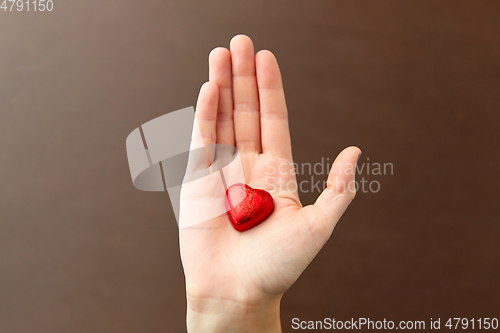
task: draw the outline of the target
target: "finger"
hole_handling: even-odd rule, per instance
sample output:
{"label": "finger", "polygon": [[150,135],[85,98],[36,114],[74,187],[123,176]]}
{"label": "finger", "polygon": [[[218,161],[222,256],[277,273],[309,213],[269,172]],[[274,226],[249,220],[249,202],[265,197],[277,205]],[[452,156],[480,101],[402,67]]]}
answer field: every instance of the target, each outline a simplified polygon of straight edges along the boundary
{"label": "finger", "polygon": [[270,154],[292,160],[292,155],[287,110],[281,76],[278,64],[273,54],[270,51],[264,50],[258,52],[256,56],[256,72],[260,103],[260,116],[262,149],[263,153]]}
{"label": "finger", "polygon": [[215,126],[217,110],[218,90],[217,86],[213,83],[207,82],[201,88],[198,98],[192,132],[186,177],[184,178],[189,178],[188,173],[201,168],[206,168],[210,166],[215,156],[214,150],[215,146],[216,138]]}
{"label": "finger", "polygon": [[217,114],[216,129],[217,143],[222,144],[235,145],[233,117],[232,84],[231,58],[229,50],[225,48],[219,47],[211,51],[209,58],[209,81],[217,84],[219,91],[218,111]]}
{"label": "finger", "polygon": [[217,111],[219,94],[217,85],[211,82],[207,82],[201,87],[197,103],[196,112],[196,120],[205,146],[216,144],[217,139],[216,134],[216,129]]}
{"label": "finger", "polygon": [[260,139],[261,141],[259,107],[259,101],[255,71],[255,60],[253,44],[249,37],[242,35],[237,35],[231,41],[230,48],[232,64],[233,86],[234,112],[234,122],[236,145],[241,152],[251,152],[260,153],[261,149]]}
{"label": "finger", "polygon": [[317,227],[324,232],[325,236],[329,237],[337,222],[345,211],[354,198],[356,193],[355,182],[355,176],[357,161],[362,151],[356,147],[348,147],[339,154],[333,164],[328,177],[327,183],[327,187],[321,194],[313,206],[315,209],[308,211],[312,214],[318,214],[317,218],[311,220],[318,221]]}

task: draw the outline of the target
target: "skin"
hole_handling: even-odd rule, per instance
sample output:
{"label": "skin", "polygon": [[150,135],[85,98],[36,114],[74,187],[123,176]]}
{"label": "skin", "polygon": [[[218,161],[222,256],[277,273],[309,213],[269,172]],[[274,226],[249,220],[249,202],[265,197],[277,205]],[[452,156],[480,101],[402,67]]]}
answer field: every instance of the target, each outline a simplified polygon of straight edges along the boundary
{"label": "skin", "polygon": [[197,104],[196,115],[203,141],[207,145],[216,143],[236,146],[241,156],[246,183],[253,187],[271,191],[275,202],[275,211],[266,221],[251,230],[240,232],[234,230],[225,214],[191,228],[180,229],[180,245],[182,262],[186,278],[187,312],[187,326],[189,332],[281,332],[280,315],[280,302],[282,297],[317,254],[329,238],[336,224],[355,196],[355,190],[350,185],[354,180],[354,174],[341,166],[355,165],[361,152],[357,147],[346,148],[337,157],[328,176],[327,187],[318,198],[315,204],[303,207],[297,193],[295,176],[291,170],[277,169],[281,165],[289,165],[293,162],[286,104],[279,67],[275,57],[270,51],[264,50],[255,54],[251,38],[239,34],[231,40],[230,49],[216,48],[209,55],[209,81],[202,86]]}

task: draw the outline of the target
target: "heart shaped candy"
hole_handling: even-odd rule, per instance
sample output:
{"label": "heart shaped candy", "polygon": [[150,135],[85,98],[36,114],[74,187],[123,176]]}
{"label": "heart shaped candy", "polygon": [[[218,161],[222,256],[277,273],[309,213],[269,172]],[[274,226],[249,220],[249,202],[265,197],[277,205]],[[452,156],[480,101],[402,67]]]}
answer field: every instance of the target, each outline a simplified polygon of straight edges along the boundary
{"label": "heart shaped candy", "polygon": [[256,226],[268,218],[274,210],[274,202],[272,197],[269,192],[259,189],[254,189],[246,184],[238,183],[229,187],[226,191],[226,202],[227,214],[234,229],[241,232],[248,230]]}

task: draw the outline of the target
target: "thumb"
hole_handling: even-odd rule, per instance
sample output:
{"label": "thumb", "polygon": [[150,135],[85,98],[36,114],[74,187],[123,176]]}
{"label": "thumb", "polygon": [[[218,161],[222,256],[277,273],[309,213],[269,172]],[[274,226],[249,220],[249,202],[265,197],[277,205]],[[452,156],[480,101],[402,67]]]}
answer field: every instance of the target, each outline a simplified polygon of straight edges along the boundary
{"label": "thumb", "polygon": [[331,233],[340,218],[354,198],[356,193],[355,177],[357,162],[361,154],[361,149],[352,146],[345,149],[338,155],[333,164],[327,180],[327,187],[318,198],[313,206],[324,218],[322,222],[326,224],[322,226]]}

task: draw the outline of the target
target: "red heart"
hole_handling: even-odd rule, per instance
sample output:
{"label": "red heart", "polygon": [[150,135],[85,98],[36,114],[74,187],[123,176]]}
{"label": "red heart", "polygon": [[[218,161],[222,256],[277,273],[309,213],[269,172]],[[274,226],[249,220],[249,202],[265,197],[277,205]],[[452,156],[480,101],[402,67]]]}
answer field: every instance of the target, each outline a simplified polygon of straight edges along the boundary
{"label": "red heart", "polygon": [[248,230],[256,226],[268,218],[274,210],[274,202],[272,197],[269,192],[259,189],[254,189],[246,184],[238,183],[229,187],[226,192],[226,206],[229,219],[234,229],[241,232]]}

